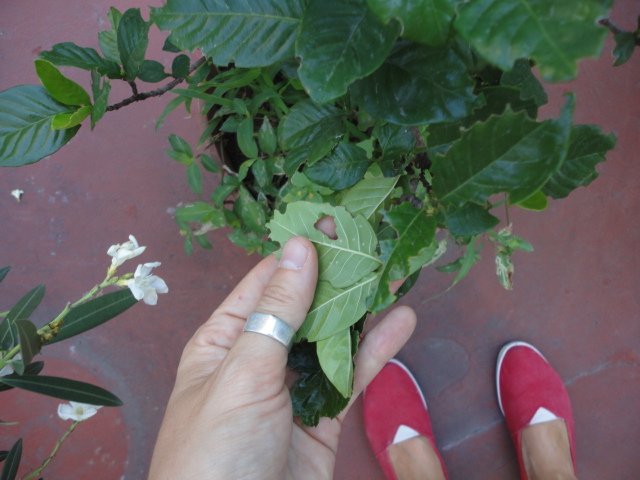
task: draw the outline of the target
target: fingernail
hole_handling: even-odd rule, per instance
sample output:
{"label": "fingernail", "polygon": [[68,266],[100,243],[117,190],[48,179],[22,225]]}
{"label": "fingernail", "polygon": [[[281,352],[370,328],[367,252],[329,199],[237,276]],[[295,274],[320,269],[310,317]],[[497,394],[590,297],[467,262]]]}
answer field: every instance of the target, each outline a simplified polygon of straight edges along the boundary
{"label": "fingernail", "polygon": [[303,268],[309,256],[309,252],[307,246],[298,238],[294,237],[287,242],[284,248],[279,266],[283,268],[294,270],[299,270]]}

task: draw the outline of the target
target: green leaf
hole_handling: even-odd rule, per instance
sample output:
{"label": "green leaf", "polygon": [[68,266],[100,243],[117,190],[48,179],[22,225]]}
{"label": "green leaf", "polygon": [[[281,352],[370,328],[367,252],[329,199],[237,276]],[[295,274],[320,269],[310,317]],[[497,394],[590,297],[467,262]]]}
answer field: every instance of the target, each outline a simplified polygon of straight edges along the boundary
{"label": "green leaf", "polygon": [[352,144],[344,143],[339,143],[335,150],[326,157],[307,167],[304,172],[309,179],[316,183],[330,188],[334,190],[342,190],[351,187],[361,180],[372,162],[368,159],[364,150]]}
{"label": "green leaf", "polygon": [[265,226],[267,217],[264,207],[258,202],[254,198],[250,192],[245,187],[240,187],[240,194],[236,200],[233,209],[237,216],[242,219],[245,225],[252,231],[261,235],[267,234],[266,226]]}
{"label": "green leaf", "polygon": [[198,195],[202,195],[202,173],[199,166],[196,162],[194,162],[187,166],[187,177],[188,183],[193,192]]}
{"label": "green leaf", "polygon": [[580,186],[587,186],[599,175],[594,166],[606,160],[605,153],[613,149],[617,141],[613,134],[604,135],[600,128],[594,125],[577,125],[572,127],[569,140],[569,148],[566,158],[560,168],[543,187],[544,194],[556,199],[565,198],[572,191]]}
{"label": "green leaf", "polygon": [[436,222],[434,217],[428,216],[424,210],[413,207],[407,202],[403,202],[402,204],[383,214],[385,220],[396,232],[395,238],[380,240],[381,259],[384,264],[376,290],[367,300],[369,310],[373,313],[378,313],[393,303],[396,298],[390,291],[390,283],[410,275],[433,257],[437,248],[428,248],[438,244],[434,241]]}
{"label": "green leaf", "polygon": [[37,75],[46,89],[55,99],[64,104],[69,105],[90,105],[91,101],[88,93],[81,86],[64,76],[51,62],[44,60],[35,60],[34,62]]}
{"label": "green leaf", "polygon": [[[452,146],[444,156],[437,156],[433,161],[433,188],[439,199],[445,205],[461,205],[469,201],[482,205],[490,195],[501,192],[509,192],[512,203],[517,203],[527,198],[541,188],[557,170],[564,158],[570,129],[573,100],[570,100],[560,118],[539,123],[528,118],[524,112],[517,113],[507,112],[501,116],[493,116],[485,123],[478,123],[463,133],[461,139]],[[491,149],[487,149],[485,145],[491,145]]]}
{"label": "green leaf", "polygon": [[214,248],[207,238],[203,235],[194,235],[194,237],[196,241],[202,248],[210,250]]}
{"label": "green leaf", "polygon": [[174,58],[172,65],[172,76],[175,78],[185,78],[188,76],[190,67],[190,57],[184,54],[181,54]]}
{"label": "green leaf", "polygon": [[156,122],[155,129],[157,131],[165,117],[183,103],[187,101],[187,97],[178,96],[180,97],[173,98],[166,106],[162,114],[158,118]]}
{"label": "green leaf", "polygon": [[164,70],[164,66],[160,63],[156,61],[150,60],[144,60],[139,68],[138,77],[141,80],[148,83],[155,83],[159,82],[163,80],[169,76]]}
{"label": "green leaf", "polygon": [[612,3],[610,0],[567,0],[559,3],[554,0],[524,0],[516,2],[509,0],[475,0],[461,5],[454,25],[461,36],[474,47],[480,55],[503,70],[511,70],[517,58],[532,58],[536,63],[543,78],[548,81],[569,81],[577,75],[577,61],[585,57],[597,57],[601,51],[607,30],[597,25],[598,18],[606,16]]}
{"label": "green leaf", "polygon": [[46,344],[52,344],[72,337],[93,329],[119,315],[137,303],[137,301],[128,288],[106,294],[73,308],[65,318],[58,334]]}
{"label": "green leaf", "polygon": [[615,58],[614,66],[619,66],[627,62],[631,57],[636,47],[636,35],[631,32],[621,32],[614,35],[614,39],[616,43],[613,54]]}
{"label": "green leaf", "polygon": [[131,8],[125,12],[119,22],[117,33],[117,42],[119,53],[126,76],[127,81],[131,82],[135,80],[139,73],[144,61],[149,40],[148,34],[151,23],[143,20],[139,9]]}
{"label": "green leaf", "polygon": [[98,33],[100,48],[105,57],[119,65],[121,64],[120,54],[118,49],[117,40],[117,31],[122,15],[116,8],[112,7],[108,13],[108,17],[110,21],[112,29],[103,31]]}
{"label": "green leaf", "polygon": [[214,161],[212,157],[206,154],[201,154],[200,156],[200,160],[202,164],[202,165],[205,169],[206,170],[212,173],[218,173],[220,172],[220,168],[216,162]]}
{"label": "green leaf", "polygon": [[278,135],[283,147],[289,149],[306,145],[313,145],[312,150],[320,150],[325,151],[325,144],[331,144],[331,149],[336,144],[345,131],[342,121],[342,112],[331,105],[319,105],[308,98],[296,104],[282,121]]}
{"label": "green leaf", "polygon": [[327,377],[340,393],[346,398],[350,398],[352,393],[353,383],[353,362],[351,348],[351,329],[348,328],[332,336],[317,342],[317,353],[320,365],[323,371]]}
{"label": "green leaf", "polygon": [[11,268],[11,266],[5,266],[7,267],[0,268],[0,282],[2,282],[10,270]]}
{"label": "green leaf", "polygon": [[24,375],[18,378],[0,377],[0,382],[24,390],[60,399],[102,406],[121,406],[123,402],[111,393],[99,387],[86,383],[60,377]]}
{"label": "green leaf", "polygon": [[532,99],[538,107],[547,103],[548,99],[547,95],[542,85],[532,72],[530,62],[526,59],[517,59],[512,70],[502,74],[500,81],[501,85],[517,87],[520,91],[520,98],[524,100]]}
{"label": "green leaf", "polygon": [[[44,367],[44,361],[34,362],[29,364],[24,367],[23,375],[37,375],[41,372]],[[10,385],[0,384],[0,392],[13,389],[14,387],[8,386]],[[22,376],[17,373],[13,373],[5,376],[11,378],[18,378]]]}
{"label": "green leaf", "polygon": [[105,79],[101,85],[101,78],[96,70],[92,70],[91,73],[93,100],[94,98],[93,108],[91,111],[91,129],[93,130],[97,122],[103,117],[106,112],[111,86],[109,81]]}
{"label": "green leaf", "polygon": [[253,122],[253,118],[247,117],[242,120],[238,126],[237,133],[237,139],[238,145],[243,154],[250,159],[258,157],[258,148],[254,138],[253,137],[253,131],[254,127]]}
{"label": "green leaf", "polygon": [[451,285],[444,293],[448,291],[463,279],[469,272],[473,265],[475,265],[481,258],[479,254],[480,249],[476,249],[475,245],[477,238],[473,236],[466,249],[465,255],[450,264],[438,268],[436,269],[444,273],[451,273],[457,271],[459,272]]}
{"label": "green leaf", "polygon": [[189,157],[193,157],[193,150],[187,141],[175,134],[171,134],[168,138],[169,142],[173,149],[177,152],[183,153]]}
{"label": "green leaf", "polygon": [[215,207],[205,202],[195,202],[177,209],[175,213],[175,219],[181,229],[185,230],[189,229],[188,222],[196,222],[205,223],[210,222],[213,228],[222,228],[227,224],[223,212]]}
{"label": "green leaf", "polygon": [[189,51],[201,49],[204,55],[213,59],[214,64],[225,66],[233,62],[238,67],[254,67],[271,65],[285,59],[294,58],[294,42],[303,12],[307,2],[303,0],[265,0],[258,2],[240,2],[233,0],[220,0],[215,2],[195,0],[168,0],[164,7],[151,9],[151,20],[162,30],[171,30],[170,41],[182,50]]}
{"label": "green leaf", "polygon": [[370,74],[380,66],[391,50],[400,30],[398,22],[392,22],[385,26],[367,6],[366,0],[310,0],[309,5],[306,9],[296,42],[296,56],[301,59],[298,75],[307,92],[313,100],[319,103],[327,102],[345,94],[348,86],[354,81]]}
{"label": "green leaf", "polygon": [[79,125],[91,114],[93,107],[89,105],[87,106],[81,107],[73,113],[61,113],[54,116],[51,126],[52,130],[68,129]]}
{"label": "green leaf", "polygon": [[305,426],[317,426],[321,417],[335,418],[347,405],[350,399],[344,398],[326,376],[322,370],[317,357],[315,343],[303,342],[293,346],[292,350],[289,355],[289,364],[291,369],[301,373],[291,392],[293,415],[299,416]]}
{"label": "green leaf", "polygon": [[86,47],[81,47],[70,42],[54,44],[51,51],[44,51],[39,54],[40,58],[58,66],[67,66],[79,68],[85,70],[92,70],[97,69],[100,74],[114,79],[121,78],[120,67],[117,62],[101,57],[95,49]]}
{"label": "green leaf", "polygon": [[354,83],[350,88],[353,99],[372,115],[383,120],[400,125],[417,125],[425,123],[447,122],[462,118],[468,115],[479,100],[473,93],[474,82],[470,77],[462,60],[451,47],[441,47],[437,48],[419,45],[404,41],[397,43],[392,52],[381,67],[371,75]]}
{"label": "green leaf", "polygon": [[23,365],[28,365],[35,356],[40,352],[42,344],[35,325],[31,322],[27,320],[20,320],[15,320],[15,325],[18,333],[20,348],[22,356],[22,360]]}
{"label": "green leaf", "polygon": [[397,160],[400,156],[405,155],[411,152],[415,145],[415,140],[409,127],[387,123],[373,130],[375,135],[378,139],[382,152],[382,156],[381,161],[390,160]]}
{"label": "green leaf", "polygon": [[18,439],[12,447],[8,453],[3,465],[2,471],[0,475],[0,480],[13,480],[16,478],[18,471],[22,453],[22,439]]}
{"label": "green leaf", "polygon": [[180,53],[181,51],[182,50],[169,41],[167,37],[163,46],[162,50],[165,51],[172,53]]}
{"label": "green leaf", "polygon": [[447,226],[451,233],[461,236],[467,236],[479,234],[491,229],[498,225],[500,220],[488,212],[486,208],[472,203],[468,203],[459,208],[451,208],[444,212]]}
{"label": "green leaf", "polygon": [[522,208],[527,210],[538,211],[542,211],[547,208],[548,204],[547,196],[541,191],[538,191],[526,199],[522,201],[520,201],[517,205]]}
{"label": "green leaf", "polygon": [[310,341],[316,341],[328,338],[355,324],[367,312],[366,300],[374,291],[377,279],[376,275],[371,275],[345,288],[334,288],[329,281],[319,281],[316,290],[313,302],[303,324],[297,333],[296,338],[298,340],[305,338]]}
{"label": "green leaf", "polygon": [[402,37],[406,38],[415,42],[436,46],[444,45],[450,34],[456,6],[461,2],[457,0],[411,0],[405,1],[367,0],[370,7],[385,23],[394,18],[400,21],[402,25]]}
{"label": "green leaf", "polygon": [[[267,226],[271,232],[269,237],[282,245],[293,236],[304,236],[314,243],[318,251],[320,280],[330,281],[335,288],[342,288],[352,285],[379,266],[380,262],[375,256],[376,237],[374,231],[364,217],[360,216],[352,217],[344,207],[334,207],[328,204],[322,204],[307,202],[297,202],[288,204],[285,214],[275,211],[273,219]],[[313,226],[321,218],[327,215],[333,217],[336,227],[337,240],[332,240]]]}
{"label": "green leaf", "polygon": [[45,284],[40,284],[25,295],[12,307],[5,318],[12,320],[25,319],[29,318],[33,312],[37,309],[45,295]]}
{"label": "green leaf", "polygon": [[264,153],[268,155],[272,155],[275,153],[277,146],[277,137],[276,133],[271,124],[267,116],[265,116],[262,124],[258,132],[258,140],[260,148]]}
{"label": "green leaf", "polygon": [[354,216],[359,214],[366,218],[374,227],[374,217],[395,188],[399,177],[383,178],[366,178],[360,181],[345,193],[340,203],[343,206]]}

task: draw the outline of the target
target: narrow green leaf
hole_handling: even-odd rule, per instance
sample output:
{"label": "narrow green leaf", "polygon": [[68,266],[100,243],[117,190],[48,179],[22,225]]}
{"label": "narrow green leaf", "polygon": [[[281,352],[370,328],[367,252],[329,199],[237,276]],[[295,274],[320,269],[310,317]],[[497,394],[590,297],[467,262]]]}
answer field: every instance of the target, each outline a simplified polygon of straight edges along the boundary
{"label": "narrow green leaf", "polygon": [[188,234],[185,238],[184,246],[185,252],[187,256],[191,256],[193,249],[192,236]]}
{"label": "narrow green leaf", "polygon": [[309,179],[316,183],[330,188],[334,190],[342,190],[351,187],[363,178],[365,173],[372,162],[368,159],[364,150],[352,144],[344,143],[339,143],[335,150],[326,157],[307,167],[304,172]]}
{"label": "narrow green leaf", "polygon": [[92,86],[93,100],[94,100],[93,107],[91,111],[91,129],[93,130],[97,122],[102,119],[106,111],[108,104],[108,100],[111,88],[110,82],[105,79],[101,84],[101,77],[95,69],[91,71]]}
{"label": "narrow green leaf", "polygon": [[35,60],[34,62],[37,75],[46,89],[55,99],[64,104],[69,105],[90,105],[91,101],[88,93],[81,86],[64,76],[51,62],[44,60]]}
{"label": "narrow green leaf", "polygon": [[271,65],[285,59],[294,57],[294,42],[307,0],[265,0],[258,2],[240,2],[233,0],[220,0],[215,2],[195,0],[168,0],[162,8],[151,8],[151,20],[162,30],[171,30],[170,41],[182,50],[189,51],[199,49],[217,65],[225,66],[232,62],[239,67],[255,67]]}
{"label": "narrow green leaf", "polygon": [[145,58],[147,48],[149,41],[148,34],[151,23],[145,22],[142,17],[139,9],[131,8],[125,12],[119,22],[117,33],[117,42],[119,53],[126,76],[127,81],[134,81],[138,75]]}
{"label": "narrow green leaf", "polygon": [[15,324],[18,334],[22,357],[23,365],[28,365],[35,356],[40,352],[42,344],[35,325],[31,322],[27,320],[16,320]]}
{"label": "narrow green leaf", "polygon": [[466,117],[480,100],[473,93],[474,82],[470,77],[463,61],[451,47],[427,47],[403,41],[397,43],[384,64],[371,75],[354,83],[350,88],[353,99],[373,116],[398,125],[417,125],[425,123],[447,122]]}
{"label": "narrow green leaf", "polygon": [[2,282],[10,270],[11,268],[11,266],[5,266],[7,267],[0,268],[0,282]]}
{"label": "narrow green leaf", "polygon": [[346,398],[350,398],[352,393],[353,383],[353,362],[351,348],[351,333],[350,328],[348,328],[332,336],[317,342],[317,353],[320,365],[326,376],[341,394]]}
{"label": "narrow green leaf", "polygon": [[210,250],[214,248],[207,238],[203,235],[194,235],[194,237],[196,241],[202,248]]}
{"label": "narrow green leaf", "polygon": [[462,1],[456,0],[408,0],[400,2],[381,0],[367,0],[372,10],[385,22],[396,19],[402,23],[402,37],[406,38],[415,42],[436,46],[444,45],[450,35],[456,7]]}
{"label": "narrow green leaf", "polygon": [[6,318],[13,320],[24,319],[28,319],[40,304],[45,294],[45,284],[40,284],[25,295],[14,305],[8,313]]}
{"label": "narrow green leaf", "polygon": [[216,163],[212,157],[206,154],[201,154],[200,156],[200,160],[202,164],[203,167],[208,171],[212,173],[218,173],[220,172],[220,168],[217,163]]}
{"label": "narrow green leaf", "polygon": [[185,103],[188,98],[180,96],[179,97],[173,98],[166,106],[162,114],[158,118],[156,122],[155,129],[157,131],[165,117],[183,103]]}
{"label": "narrow green leaf", "polygon": [[517,2],[510,0],[476,0],[461,4],[455,24],[458,33],[477,50],[480,55],[503,70],[511,70],[517,58],[533,58],[544,80],[551,81],[569,81],[577,75],[577,61],[585,57],[597,57],[600,53],[608,30],[597,25],[598,18],[606,16],[612,4],[611,0],[566,0],[562,2],[551,0],[525,0]]}
{"label": "narrow green leaf", "polygon": [[355,324],[367,311],[366,299],[375,291],[377,276],[371,275],[345,288],[334,288],[329,281],[319,281],[316,290],[313,302],[303,324],[295,336],[298,341],[304,338],[310,341],[316,341],[328,338]]}
{"label": "narrow green leaf", "polygon": [[572,191],[580,186],[588,186],[599,174],[595,168],[598,163],[606,161],[605,154],[616,146],[616,137],[612,134],[603,134],[600,128],[594,125],[577,125],[572,127],[570,136],[568,153],[560,168],[543,187],[544,194],[556,199],[565,198]]}
{"label": "narrow green leaf", "polygon": [[187,141],[175,134],[171,134],[168,138],[170,144],[174,150],[178,152],[183,153],[189,157],[193,157],[193,150]]}
{"label": "narrow green leaf", "polygon": [[191,189],[198,195],[202,195],[202,173],[199,166],[196,162],[194,162],[187,166],[187,177],[188,183]]}
{"label": "narrow green leaf", "polygon": [[381,178],[366,178],[360,181],[346,192],[342,198],[340,204],[346,208],[354,217],[359,214],[364,217],[371,223],[375,215],[383,205],[386,200],[392,193],[398,181],[399,177]]}
{"label": "narrow green leaf", "polygon": [[614,66],[619,66],[627,62],[631,57],[636,47],[636,34],[629,32],[620,32],[614,36],[614,38],[616,45],[613,51],[613,54],[615,58]]}
{"label": "narrow green leaf", "polygon": [[[271,239],[283,245],[290,238],[296,235],[303,236],[313,242],[318,250],[320,279],[328,281],[336,288],[343,288],[353,284],[378,267],[380,262],[375,255],[376,237],[372,228],[365,218],[359,215],[355,217],[348,213],[344,207],[334,207],[328,204],[323,204],[307,202],[296,202],[288,204],[285,214],[276,211],[273,218],[267,226],[271,231],[270,235]],[[321,218],[327,215],[333,217],[336,227],[337,240],[332,240],[313,226]]]}
{"label": "narrow green leaf", "polygon": [[381,259],[384,264],[376,290],[367,300],[367,305],[372,313],[378,313],[393,303],[396,299],[395,295],[390,292],[390,283],[410,275],[433,257],[436,251],[437,245],[434,240],[436,225],[435,218],[427,215],[424,210],[413,207],[407,201],[383,214],[385,220],[396,233],[395,238],[380,240]]}
{"label": "narrow green leaf", "polygon": [[399,24],[394,21],[385,26],[368,7],[365,0],[310,0],[302,21],[296,43],[296,56],[301,59],[298,76],[310,97],[318,103],[325,103],[345,94],[348,86],[354,81],[368,75],[378,68],[389,53],[400,31]]}
{"label": "narrow green leaf", "polygon": [[267,116],[265,116],[262,124],[258,132],[258,140],[260,148],[264,153],[268,155],[272,155],[275,153],[277,146],[277,137],[276,133],[271,124]]}
{"label": "narrow green leaf", "polygon": [[51,51],[44,51],[39,54],[40,58],[58,66],[67,66],[79,68],[85,70],[92,70],[97,69],[100,74],[114,79],[121,78],[119,60],[115,62],[111,60],[101,57],[95,49],[86,47],[81,47],[70,42],[54,44]]}
{"label": "narrow green leaf", "polygon": [[547,196],[541,191],[538,191],[526,199],[522,201],[520,201],[517,205],[522,208],[527,210],[538,211],[542,211],[547,208],[548,204]]}
{"label": "narrow green leaf", "polygon": [[163,80],[169,76],[164,70],[164,66],[160,63],[156,61],[150,60],[144,60],[141,65],[138,74],[138,78],[143,81],[149,83],[155,83],[159,82]]}
{"label": "narrow green leaf", "polygon": [[24,375],[18,378],[0,377],[0,382],[20,389],[60,399],[102,406],[121,406],[123,402],[114,395],[100,387],[86,383],[60,377],[44,376],[28,376]]}
{"label": "narrow green leaf", "polygon": [[444,213],[448,229],[455,235],[464,236],[477,235],[493,228],[499,224],[500,220],[489,213],[487,209],[479,205],[471,203],[468,203],[459,208],[451,207]]}
{"label": "narrow green leaf", "polygon": [[249,117],[241,121],[238,126],[237,135],[237,139],[238,145],[243,154],[249,158],[256,158],[258,155],[258,148],[253,137],[254,126],[253,125],[253,118]]}
{"label": "narrow green leaf", "polygon": [[68,129],[80,125],[91,113],[94,108],[90,105],[80,108],[72,113],[63,113],[55,115],[53,118],[51,126],[52,130]]}
{"label": "narrow green leaf", "polygon": [[176,88],[171,90],[169,92],[190,98],[199,99],[204,101],[209,102],[214,105],[219,105],[231,108],[232,106],[232,101],[228,99],[221,97],[188,89],[182,89]]}
{"label": "narrow green leaf", "polygon": [[92,329],[119,315],[137,303],[130,290],[128,288],[106,294],[102,296],[89,301],[74,308],[65,318],[59,333],[51,340],[46,344],[52,344],[72,337]]}
{"label": "narrow green leaf", "polygon": [[175,78],[185,78],[188,76],[190,67],[190,60],[189,56],[185,54],[181,54],[174,58],[172,65],[172,76]]}
{"label": "narrow green leaf", "polygon": [[[44,361],[37,361],[24,366],[23,375],[37,375],[41,372],[44,367]],[[14,387],[8,386],[10,385],[0,384],[0,392],[13,389]],[[4,377],[17,378],[21,376],[17,373],[13,373]]]}
{"label": "narrow green leaf", "polygon": [[100,48],[105,57],[119,65],[122,63],[121,61],[117,43],[117,31],[122,14],[115,8],[111,6],[108,16],[112,28],[109,30],[102,31],[98,33]]}
{"label": "narrow green leaf", "polygon": [[0,475],[0,480],[13,480],[16,478],[18,471],[22,453],[22,439],[19,439],[12,447],[8,453],[5,461],[4,462],[2,471]]}

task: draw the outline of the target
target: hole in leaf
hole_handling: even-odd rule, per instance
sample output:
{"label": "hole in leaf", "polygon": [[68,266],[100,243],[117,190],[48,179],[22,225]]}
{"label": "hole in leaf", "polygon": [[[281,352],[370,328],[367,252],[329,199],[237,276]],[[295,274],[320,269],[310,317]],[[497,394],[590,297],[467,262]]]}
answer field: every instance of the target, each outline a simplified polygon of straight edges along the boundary
{"label": "hole in leaf", "polygon": [[333,217],[326,215],[321,218],[314,224],[314,228],[320,231],[326,235],[329,239],[333,240],[337,240],[338,238],[336,231],[336,225]]}

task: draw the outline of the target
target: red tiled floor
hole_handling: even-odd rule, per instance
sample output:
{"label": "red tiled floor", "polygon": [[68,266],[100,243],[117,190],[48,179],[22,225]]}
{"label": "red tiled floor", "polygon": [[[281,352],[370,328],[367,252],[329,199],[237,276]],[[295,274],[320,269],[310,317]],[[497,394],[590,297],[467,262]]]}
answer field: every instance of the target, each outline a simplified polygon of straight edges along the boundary
{"label": "red tiled floor", "polygon": [[[640,478],[640,339],[639,290],[634,271],[640,263],[639,191],[640,55],[622,67],[612,68],[610,40],[600,60],[583,61],[579,78],[572,85],[552,85],[550,115],[557,111],[563,91],[577,91],[576,122],[597,124],[618,135],[618,145],[592,186],[574,192],[568,199],[551,203],[546,213],[511,212],[515,233],[534,243],[536,252],[516,257],[516,290],[503,291],[494,276],[490,250],[477,268],[448,294],[425,304],[422,300],[445,289],[450,277],[425,271],[417,287],[402,302],[416,308],[420,319],[418,329],[399,357],[411,368],[425,391],[437,438],[452,479],[484,480],[518,478],[515,456],[494,395],[494,363],[501,344],[519,338],[539,347],[567,383],[575,411],[579,474],[585,480]],[[157,273],[167,281],[171,293],[160,297],[158,308],[141,305],[76,341],[50,346],[42,352],[49,373],[94,381],[117,393],[126,403],[120,410],[103,409],[96,420],[80,426],[45,473],[45,478],[143,479],[183,345],[197,327],[257,260],[229,244],[223,232],[213,233],[214,252],[195,249],[193,257],[186,257],[170,212],[179,202],[197,199],[188,190],[182,166],[165,157],[168,133],[176,133],[193,142],[199,134],[199,119],[175,112],[156,134],[153,124],[167,102],[156,98],[106,115],[93,133],[85,126],[72,142],[55,155],[30,167],[0,170],[0,217],[3,226],[0,265],[13,264],[13,270],[1,286],[1,304],[9,304],[38,283],[47,283],[47,296],[33,319],[42,324],[101,279],[109,263],[105,249],[133,234],[148,248],[141,260],[163,262]],[[106,28],[106,12],[111,4],[123,10],[138,5],[148,17],[147,7],[132,1],[45,1],[25,0],[0,4],[0,89],[23,83],[38,83],[32,64],[38,52],[62,41],[97,47],[96,29]],[[55,416],[58,401],[26,395],[22,402],[3,394],[0,419],[24,419],[22,424],[0,431],[0,450],[33,425],[38,434],[25,437],[26,460],[33,467],[45,457],[66,424]],[[364,435],[359,401],[346,420],[336,468],[336,479],[383,479]],[[612,19],[628,30],[635,28],[638,2],[618,1]],[[159,52],[164,37],[153,28],[152,49],[167,66],[173,56]],[[9,192],[18,187],[26,192],[19,204]],[[26,421],[29,409],[42,412],[38,421]],[[127,89],[113,88],[112,99],[127,96]],[[73,75],[81,83],[87,86],[87,75]]]}

